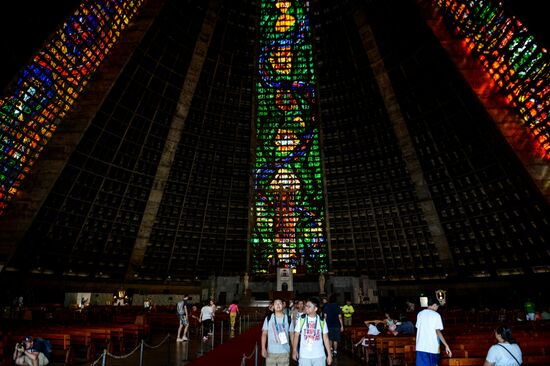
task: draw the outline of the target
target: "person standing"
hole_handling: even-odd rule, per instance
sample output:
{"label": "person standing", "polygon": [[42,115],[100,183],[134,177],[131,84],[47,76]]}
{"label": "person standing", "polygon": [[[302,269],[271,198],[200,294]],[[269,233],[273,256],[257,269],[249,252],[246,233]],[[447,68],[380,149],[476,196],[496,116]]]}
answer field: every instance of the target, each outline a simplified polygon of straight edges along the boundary
{"label": "person standing", "polygon": [[498,343],[490,347],[483,366],[518,366],[522,364],[522,354],[521,349],[512,335],[511,329],[505,326],[500,326],[493,332]]}
{"label": "person standing", "polygon": [[336,300],[336,295],[332,294],[329,299],[329,302],[323,306],[324,317],[326,321],[328,328],[328,336],[332,349],[332,353],[333,357],[337,357],[337,353],[338,343],[341,338],[341,333],[344,329],[343,324],[342,312],[341,308],[337,305]]}
{"label": "person standing", "polygon": [[535,305],[531,300],[529,297],[526,302],[524,304],[524,308],[526,315],[526,320],[530,321],[534,321],[535,319]]}
{"label": "person standing", "polygon": [[211,300],[201,308],[200,321],[202,325],[203,335],[203,341],[207,342],[208,338],[208,334],[210,336],[213,323],[214,315],[214,304],[213,300]]}
{"label": "person standing", "polygon": [[302,316],[296,325],[295,329],[293,345],[293,359],[299,362],[299,366],[324,366],[325,364],[332,365],[332,355],[330,349],[330,344],[328,334],[328,328],[324,320],[318,315],[319,301],[317,298],[311,298],[306,302],[305,309],[306,314]]}
{"label": "person standing", "polygon": [[342,311],[344,319],[344,325],[347,327],[352,325],[352,318],[353,314],[355,311],[351,303],[351,300],[346,300],[346,305],[342,306]]}
{"label": "person standing", "polygon": [[437,311],[439,307],[439,302],[433,295],[428,298],[428,307],[418,313],[416,325],[417,330],[416,337],[416,366],[438,366],[440,350],[440,341],[445,347],[445,351],[448,356],[452,358],[452,353],[442,333],[443,325],[441,316]]}
{"label": "person standing", "polygon": [[[187,334],[188,336],[189,319],[188,310],[188,295],[184,295],[181,300],[177,304],[176,308],[179,320],[179,326],[177,334],[177,342],[187,341],[188,339]],[[183,335],[182,333],[183,330]],[[181,333],[181,338],[180,336]]]}
{"label": "person standing", "polygon": [[200,324],[200,311],[196,305],[193,305],[191,308],[190,315],[188,319],[191,327],[191,332],[195,331],[198,335],[198,332]]}
{"label": "person standing", "polygon": [[231,331],[232,330],[234,330],[236,320],[237,316],[239,313],[239,309],[237,304],[235,303],[237,302],[234,302],[229,305],[228,310],[229,314]]}
{"label": "person standing", "polygon": [[274,312],[265,317],[262,328],[261,345],[261,354],[266,360],[266,366],[288,366],[290,361],[289,358],[290,353],[289,334],[290,325],[288,319],[290,318],[284,314],[283,307],[283,303],[281,299],[275,299],[273,303]]}

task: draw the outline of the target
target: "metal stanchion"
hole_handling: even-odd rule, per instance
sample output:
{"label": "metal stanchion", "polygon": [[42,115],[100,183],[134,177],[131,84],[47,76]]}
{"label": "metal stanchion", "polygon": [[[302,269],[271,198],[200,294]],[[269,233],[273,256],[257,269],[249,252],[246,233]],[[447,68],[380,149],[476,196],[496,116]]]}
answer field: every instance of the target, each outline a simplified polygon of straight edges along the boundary
{"label": "metal stanchion", "polygon": [[223,323],[224,325],[223,321],[221,321],[220,326],[220,344],[223,344]]}
{"label": "metal stanchion", "polygon": [[139,365],[142,366],[143,366],[144,349],[144,341],[142,338],[140,348],[140,360]]}
{"label": "metal stanchion", "polygon": [[215,323],[213,319],[212,321],[211,333],[212,338],[210,339],[212,339],[211,346],[212,344],[212,349],[214,348],[215,342]]}
{"label": "metal stanchion", "polygon": [[239,319],[239,335],[242,331],[242,318],[244,317],[240,316]]}
{"label": "metal stanchion", "polygon": [[102,366],[106,366],[106,359],[107,351],[105,348],[103,352]]}
{"label": "metal stanchion", "polygon": [[172,339],[169,334],[168,341],[168,351],[167,356],[168,358],[166,364],[168,365],[170,363],[171,353],[171,343],[173,342],[169,341]]}
{"label": "metal stanchion", "polygon": [[255,348],[255,366],[258,366],[258,362],[259,358],[258,355],[258,344],[256,341]]}

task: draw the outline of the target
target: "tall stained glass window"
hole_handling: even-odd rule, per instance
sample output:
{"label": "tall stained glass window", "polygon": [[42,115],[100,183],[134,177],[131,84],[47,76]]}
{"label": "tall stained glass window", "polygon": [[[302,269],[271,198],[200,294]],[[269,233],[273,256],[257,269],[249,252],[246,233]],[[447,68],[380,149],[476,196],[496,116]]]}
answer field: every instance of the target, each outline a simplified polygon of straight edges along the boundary
{"label": "tall stained glass window", "polygon": [[143,0],[84,0],[80,5],[34,56],[31,62],[21,71],[16,82],[8,95],[0,99],[0,216],[4,213],[7,206],[19,189],[23,180],[29,173],[44,147],[50,139],[61,121],[73,107],[91,77],[118,39],[121,31],[125,28],[141,4]]}
{"label": "tall stained glass window", "polygon": [[302,0],[290,1],[262,0],[260,4],[260,47],[258,60],[255,164],[254,168],[255,178],[252,228],[251,233],[252,273],[265,273],[275,266],[303,269],[310,273],[326,272],[327,268],[327,252],[323,180],[319,141],[319,124],[317,92],[313,61],[312,38],[309,22],[309,1]]}
{"label": "tall stained glass window", "polygon": [[539,149],[541,157],[550,160],[550,60],[547,51],[519,19],[507,13],[502,2],[495,0],[480,0],[476,1],[460,0],[432,0],[432,3],[445,20],[453,29],[455,35],[463,39],[467,48],[479,58],[485,70],[494,81],[496,86],[505,96],[507,101],[522,117],[524,126],[528,129],[532,140]]}

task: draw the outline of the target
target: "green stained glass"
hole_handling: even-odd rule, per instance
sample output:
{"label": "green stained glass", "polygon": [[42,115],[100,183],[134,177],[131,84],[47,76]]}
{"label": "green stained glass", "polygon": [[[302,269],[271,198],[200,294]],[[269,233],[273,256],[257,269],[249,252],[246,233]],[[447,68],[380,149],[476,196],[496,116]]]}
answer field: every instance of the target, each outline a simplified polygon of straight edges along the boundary
{"label": "green stained glass", "polygon": [[257,83],[258,112],[256,116],[257,145],[255,149],[255,202],[251,236],[252,268],[253,273],[264,273],[277,266],[285,266],[291,268],[306,268],[309,273],[327,272],[324,198],[319,150],[318,116],[312,48],[312,37],[309,22],[309,1],[269,1],[265,0],[260,2],[260,44]]}

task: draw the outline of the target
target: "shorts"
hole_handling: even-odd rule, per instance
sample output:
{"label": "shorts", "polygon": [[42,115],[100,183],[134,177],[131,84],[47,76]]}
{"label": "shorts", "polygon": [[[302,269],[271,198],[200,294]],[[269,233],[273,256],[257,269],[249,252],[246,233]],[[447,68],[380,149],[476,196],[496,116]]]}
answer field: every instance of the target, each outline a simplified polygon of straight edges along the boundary
{"label": "shorts", "polygon": [[439,361],[439,354],[427,353],[429,352],[416,351],[416,366],[437,366]]}
{"label": "shorts", "polygon": [[325,366],[326,364],[326,357],[322,357],[318,358],[300,358],[299,361],[299,365],[302,366]]}
{"label": "shorts", "polygon": [[340,341],[341,337],[340,327],[333,327],[335,328],[330,327],[328,328],[328,332],[329,340],[332,341],[336,341],[336,342]]}
{"label": "shorts", "polygon": [[178,314],[179,320],[181,325],[186,326],[188,325],[188,321],[186,316],[184,315],[186,314]]}
{"label": "shorts", "polygon": [[268,353],[268,355],[266,361],[266,366],[284,366],[289,365],[290,360],[290,356],[289,353]]}

